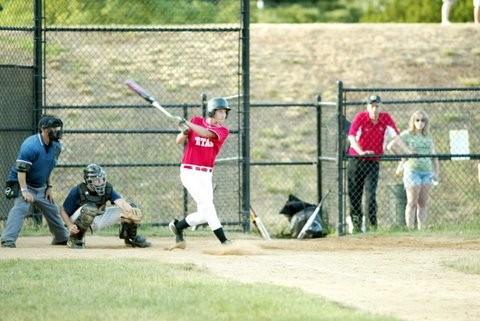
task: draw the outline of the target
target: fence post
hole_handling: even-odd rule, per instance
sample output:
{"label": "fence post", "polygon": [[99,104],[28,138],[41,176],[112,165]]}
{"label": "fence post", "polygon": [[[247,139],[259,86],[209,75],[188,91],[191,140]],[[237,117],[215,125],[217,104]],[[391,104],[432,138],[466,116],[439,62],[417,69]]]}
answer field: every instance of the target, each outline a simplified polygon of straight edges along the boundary
{"label": "fence post", "polygon": [[343,156],[345,145],[342,134],[344,126],[343,119],[343,82],[338,80],[337,109],[338,142],[337,161],[337,165],[338,187],[337,189],[338,193],[338,217],[337,232],[339,236],[345,235],[345,220],[344,199],[344,195]]}
{"label": "fence post", "polygon": [[321,95],[316,95],[317,127],[317,157],[316,161],[317,167],[317,188],[318,204],[323,197],[322,192],[322,188],[323,184],[322,179],[322,163],[320,159],[322,154],[322,143],[321,122],[322,118],[321,101]]}
{"label": "fence post", "polygon": [[242,68],[243,112],[239,114],[242,116],[242,123],[240,136],[241,140],[242,160],[242,193],[241,197],[243,225],[244,232],[250,232],[250,150],[250,98],[249,94],[250,82],[250,46],[249,48],[250,36],[249,28],[250,22],[250,0],[242,0],[242,26],[241,30],[242,34]]}
{"label": "fence post", "polygon": [[34,68],[34,99],[33,122],[32,126],[33,130],[33,133],[35,133],[37,124],[40,119],[42,112],[43,106],[42,99],[43,93],[42,89],[43,67],[43,60],[42,47],[43,43],[42,30],[42,0],[35,0],[34,3]]}

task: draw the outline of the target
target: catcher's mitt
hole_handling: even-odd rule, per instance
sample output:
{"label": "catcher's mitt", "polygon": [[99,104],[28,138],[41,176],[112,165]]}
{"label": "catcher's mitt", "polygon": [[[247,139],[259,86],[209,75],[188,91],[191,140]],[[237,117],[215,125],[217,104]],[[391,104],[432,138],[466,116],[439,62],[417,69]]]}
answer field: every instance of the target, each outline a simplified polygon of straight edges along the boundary
{"label": "catcher's mitt", "polygon": [[130,223],[139,224],[143,217],[143,213],[142,213],[141,209],[137,208],[132,208],[128,210],[124,210],[121,214],[121,221],[127,223],[132,224]]}

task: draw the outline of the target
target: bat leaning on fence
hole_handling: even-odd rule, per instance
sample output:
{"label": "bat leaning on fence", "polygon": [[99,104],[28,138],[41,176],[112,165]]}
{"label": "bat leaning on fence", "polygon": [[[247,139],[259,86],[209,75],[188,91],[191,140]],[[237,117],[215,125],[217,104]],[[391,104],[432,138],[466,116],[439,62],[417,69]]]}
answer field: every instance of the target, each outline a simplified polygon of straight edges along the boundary
{"label": "bat leaning on fence", "polygon": [[327,192],[322,198],[320,202],[305,224],[300,232],[297,237],[297,239],[303,239],[306,235],[307,230],[311,227],[316,217],[320,211],[323,203],[326,198],[330,192],[330,190],[327,191]]}
{"label": "bat leaning on fence", "polygon": [[260,234],[264,240],[271,240],[271,238],[265,226],[260,218],[255,212],[251,206],[250,207],[250,220],[254,226]]}
{"label": "bat leaning on fence", "polygon": [[143,88],[133,80],[128,80],[126,83],[129,88],[147,101],[152,104],[152,106],[158,109],[159,110],[168,117],[173,119],[176,117],[171,114],[163,107],[162,107],[158,101]]}

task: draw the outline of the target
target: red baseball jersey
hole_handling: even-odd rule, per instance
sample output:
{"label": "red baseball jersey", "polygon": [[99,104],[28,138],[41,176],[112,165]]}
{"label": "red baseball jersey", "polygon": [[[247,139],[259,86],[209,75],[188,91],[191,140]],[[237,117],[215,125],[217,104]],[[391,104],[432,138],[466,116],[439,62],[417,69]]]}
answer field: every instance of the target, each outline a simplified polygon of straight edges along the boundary
{"label": "red baseball jersey", "polygon": [[[385,138],[388,136],[395,136],[399,134],[399,131],[395,123],[389,114],[385,112],[379,112],[378,120],[375,125],[370,118],[369,113],[365,111],[357,114],[354,119],[350,127],[348,136],[352,135],[355,136],[360,146],[364,150],[372,150],[375,155],[382,155],[384,152],[384,148]],[[358,153],[350,146],[349,151],[349,155],[358,155]],[[372,160],[377,160],[377,158],[368,158]]]}
{"label": "red baseball jersey", "polygon": [[182,164],[188,164],[200,166],[213,167],[216,158],[222,146],[229,134],[228,128],[220,125],[211,125],[207,123],[205,118],[194,116],[190,121],[190,122],[205,128],[217,134],[217,139],[212,139],[199,136],[193,130],[189,130],[188,133],[187,142],[183,156]]}

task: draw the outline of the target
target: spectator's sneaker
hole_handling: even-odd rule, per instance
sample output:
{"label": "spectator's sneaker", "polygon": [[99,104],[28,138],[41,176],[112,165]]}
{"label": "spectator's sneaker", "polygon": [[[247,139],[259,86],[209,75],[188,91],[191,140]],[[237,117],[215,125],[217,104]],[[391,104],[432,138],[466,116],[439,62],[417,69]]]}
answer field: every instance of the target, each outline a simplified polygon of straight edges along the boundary
{"label": "spectator's sneaker", "polygon": [[172,233],[176,236],[176,243],[180,243],[185,242],[183,236],[183,232],[179,231],[176,227],[176,223],[179,221],[176,219],[175,220],[169,223],[169,228]]}
{"label": "spectator's sneaker", "polygon": [[361,228],[360,229],[361,233],[366,233],[367,230],[366,225],[365,216],[363,216]]}
{"label": "spectator's sneaker", "polygon": [[353,234],[354,227],[353,224],[352,220],[350,216],[347,216],[345,220],[346,221],[347,229],[348,234]]}
{"label": "spectator's sneaker", "polygon": [[12,242],[2,242],[1,245],[2,248],[16,248],[16,244]]}

